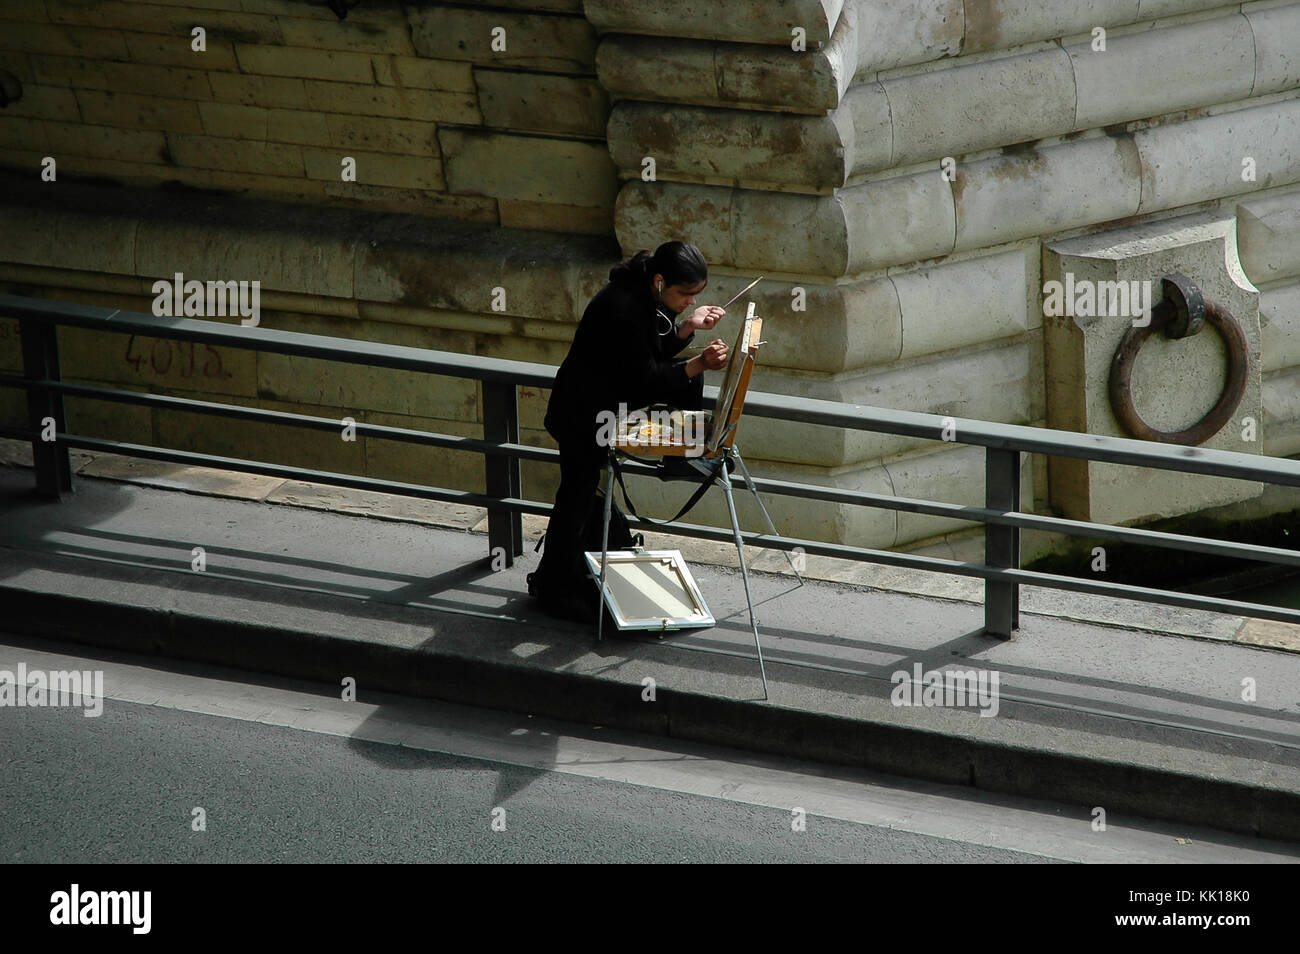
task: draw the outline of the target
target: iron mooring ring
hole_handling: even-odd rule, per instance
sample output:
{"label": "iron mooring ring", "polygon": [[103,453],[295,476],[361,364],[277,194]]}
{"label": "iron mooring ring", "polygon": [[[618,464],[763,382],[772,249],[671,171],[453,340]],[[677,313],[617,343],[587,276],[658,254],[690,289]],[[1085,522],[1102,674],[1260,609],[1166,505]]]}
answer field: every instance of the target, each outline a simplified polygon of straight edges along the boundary
{"label": "iron mooring ring", "polygon": [[[1121,425],[1135,438],[1158,442],[1199,445],[1219,431],[1230,419],[1244,396],[1249,370],[1249,348],[1243,331],[1236,319],[1222,306],[1201,300],[1200,291],[1184,276],[1175,273],[1162,281],[1166,297],[1151,310],[1151,320],[1147,325],[1130,327],[1114,354],[1109,380],[1109,392],[1112,408]],[[1202,419],[1186,429],[1170,432],[1154,429],[1143,421],[1133,403],[1131,376],[1137,355],[1143,344],[1158,330],[1164,330],[1167,338],[1190,337],[1202,328],[1201,317],[1216,329],[1224,341],[1228,362],[1225,384],[1219,400]]]}

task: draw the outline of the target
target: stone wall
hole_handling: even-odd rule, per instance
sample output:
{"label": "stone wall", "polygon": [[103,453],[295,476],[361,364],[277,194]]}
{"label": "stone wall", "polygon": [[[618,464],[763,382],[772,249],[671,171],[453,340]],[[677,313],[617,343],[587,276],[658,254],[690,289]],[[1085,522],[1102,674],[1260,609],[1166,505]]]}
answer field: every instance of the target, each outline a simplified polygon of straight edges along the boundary
{"label": "stone wall", "polygon": [[[21,79],[24,97],[0,111],[0,162],[29,169],[45,155],[55,155],[61,171],[147,186],[175,183],[266,198],[402,211],[522,228],[608,234],[616,183],[603,135],[609,104],[595,77],[595,31],[582,15],[580,0],[471,6],[364,0],[341,21],[325,4],[306,0],[24,0],[0,6],[0,67]],[[341,157],[356,159],[356,182],[341,181]],[[194,51],[193,28],[205,29],[205,51]]]}
{"label": "stone wall", "polygon": [[[1176,250],[1160,262],[1194,263],[1198,284],[1221,289],[1237,258],[1246,290],[1237,307],[1259,350],[1248,408],[1259,408],[1258,437],[1237,449],[1274,455],[1300,454],[1300,2],[1223,4],[1191,0],[734,0],[706,5],[680,0],[497,0],[493,4],[361,2],[341,21],[322,3],[289,0],[20,0],[0,8],[0,68],[20,78],[24,97],[0,110],[0,159],[15,187],[0,209],[0,289],[148,310],[150,282],[182,270],[188,277],[262,280],[264,325],[558,363],[583,305],[618,256],[677,236],[699,243],[713,267],[710,291],[720,302],[762,272],[754,297],[767,321],[757,389],[1035,426],[1059,419],[1048,377],[1070,373],[1045,340],[1042,290],[1057,246],[1088,234],[1117,247],[1136,226],[1171,236],[1208,222],[1231,251],[1220,264]],[[66,337],[72,377],[459,433],[478,433],[481,397],[471,385],[344,373],[261,355],[222,355],[201,365],[161,344]],[[759,473],[889,494],[982,503],[983,453],[960,445],[746,421],[740,442]],[[325,447],[316,434],[287,439],[270,430],[82,402],[74,425],[221,453],[294,455],[295,462],[475,488],[482,469],[475,459],[375,442]],[[876,548],[968,540],[966,524],[900,513],[772,500],[778,526]],[[1026,460],[1024,498],[1041,511],[1070,509],[1041,458]],[[540,444],[544,394],[523,395],[525,437]],[[1212,358],[1197,371],[1192,404],[1214,400]],[[529,467],[526,492],[545,499],[555,472]],[[0,321],[0,364],[17,367],[12,328]],[[679,487],[640,486],[652,509],[680,496]],[[45,156],[57,159],[58,181],[40,181]],[[14,394],[0,390],[0,413],[19,414]],[[191,50],[193,26],[206,28],[207,51]],[[342,158],[356,160],[356,182],[341,179]],[[705,502],[704,516],[725,520],[720,501]],[[1269,508],[1297,505],[1286,494],[1269,496]]]}

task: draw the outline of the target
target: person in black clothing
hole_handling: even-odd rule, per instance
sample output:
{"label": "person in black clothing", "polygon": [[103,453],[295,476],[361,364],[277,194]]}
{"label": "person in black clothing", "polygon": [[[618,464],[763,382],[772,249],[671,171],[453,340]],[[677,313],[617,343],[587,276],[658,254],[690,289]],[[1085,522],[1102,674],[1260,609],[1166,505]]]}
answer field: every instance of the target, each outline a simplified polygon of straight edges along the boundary
{"label": "person in black clothing", "polygon": [[[728,345],[716,338],[698,356],[685,361],[675,357],[692,342],[696,330],[711,330],[725,312],[717,306],[696,306],[695,298],[707,285],[707,263],[696,245],[676,241],[663,244],[652,254],[645,249],[611,270],[608,282],[585,309],[569,352],[558,371],[544,423],[560,449],[560,484],[544,541],[544,553],[537,571],[528,577],[529,592],[553,615],[594,623],[598,609],[595,590],[582,557],[584,537],[598,536],[603,518],[603,497],[598,494],[600,470],[607,460],[607,449],[598,445],[597,435],[601,413],[633,410],[660,402],[689,410],[702,407],[703,371],[725,368]],[[627,546],[626,524],[618,514],[611,526],[611,549]]]}

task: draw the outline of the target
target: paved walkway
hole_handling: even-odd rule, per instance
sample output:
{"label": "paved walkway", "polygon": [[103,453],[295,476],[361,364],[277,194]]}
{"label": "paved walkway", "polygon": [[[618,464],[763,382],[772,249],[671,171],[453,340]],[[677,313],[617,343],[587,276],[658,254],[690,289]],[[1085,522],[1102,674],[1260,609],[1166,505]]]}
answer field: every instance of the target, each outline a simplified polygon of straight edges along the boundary
{"label": "paved walkway", "polygon": [[[35,498],[22,444],[8,442],[0,472],[0,596],[6,630],[117,649],[214,662],[341,685],[350,676],[360,698],[370,689],[401,692],[834,762],[1080,804],[1081,819],[1094,807],[1300,840],[1300,659],[1294,626],[1025,588],[1020,637],[1008,643],[983,636],[978,584],[925,574],[809,559],[809,571],[824,577],[799,587],[788,573],[755,573],[754,588],[771,692],[764,702],[739,575],[725,546],[677,538],[719,623],[712,629],[660,637],[616,634],[597,644],[593,629],[550,620],[528,601],[522,577],[537,564],[532,550],[511,569],[492,572],[478,510],[256,477],[78,453],[76,492],[61,504]],[[997,675],[996,692],[967,705],[894,705],[895,673],[949,669]],[[783,557],[756,553],[758,565],[779,567]],[[1254,680],[1254,701],[1243,700],[1243,680]],[[195,548],[202,548],[205,567],[194,570]]]}

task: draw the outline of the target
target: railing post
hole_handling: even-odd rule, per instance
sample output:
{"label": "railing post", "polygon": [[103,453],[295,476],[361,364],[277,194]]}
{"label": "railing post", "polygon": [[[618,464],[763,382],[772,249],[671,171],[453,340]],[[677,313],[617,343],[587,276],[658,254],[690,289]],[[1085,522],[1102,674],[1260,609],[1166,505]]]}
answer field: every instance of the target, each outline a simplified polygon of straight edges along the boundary
{"label": "railing post", "polygon": [[61,380],[57,341],[57,326],[52,322],[44,322],[31,319],[19,319],[25,379],[30,382],[27,390],[29,425],[32,432],[33,459],[36,478],[36,493],[57,499],[72,490],[69,448],[58,440],[42,440],[42,434],[50,429],[49,422],[53,421],[53,430],[67,433],[62,393],[51,390],[33,382]]}
{"label": "railing post", "polygon": [[[519,443],[519,434],[517,388],[513,382],[495,382],[483,381],[484,440],[500,442]],[[490,556],[495,560],[499,552],[504,553],[504,566],[513,566],[514,557],[523,554],[522,518],[520,512],[489,505],[488,510]],[[516,457],[487,453],[485,461],[487,495],[501,498],[521,496],[520,460]]]}
{"label": "railing post", "polygon": [[[1011,512],[1020,510],[1021,470],[1021,453],[1016,450],[995,449],[989,446],[986,450],[986,508],[1001,512]],[[985,580],[985,633],[1009,640],[1019,625],[1019,584],[1012,582]],[[1020,527],[985,524],[985,564],[990,567],[1020,569]]]}

